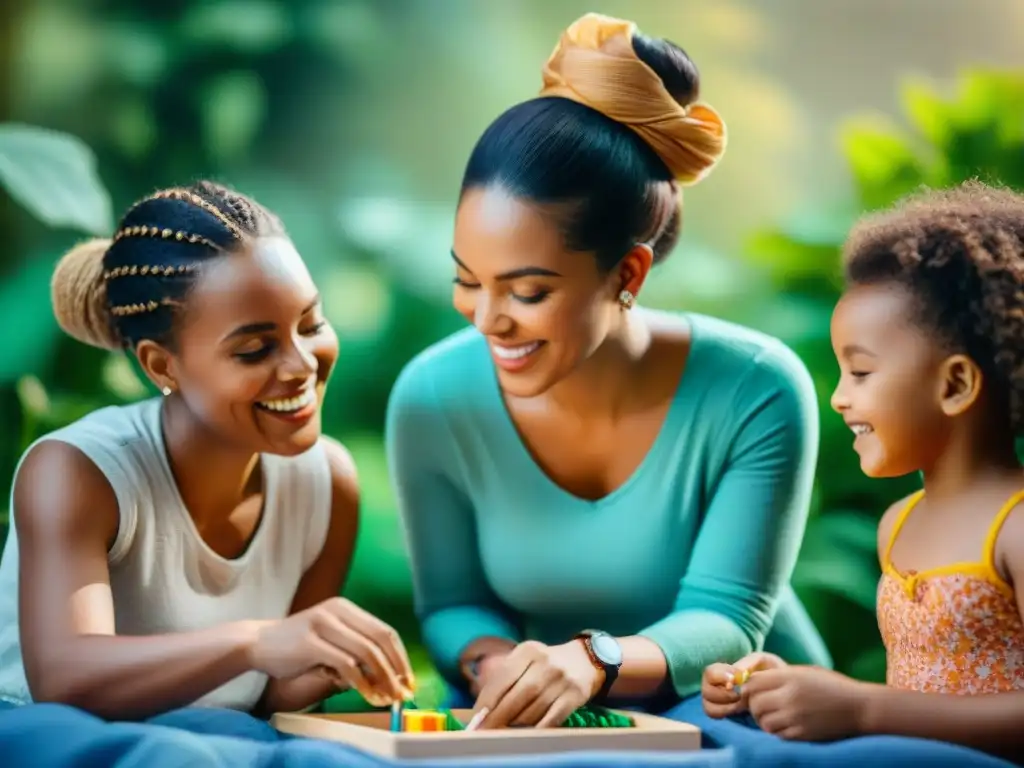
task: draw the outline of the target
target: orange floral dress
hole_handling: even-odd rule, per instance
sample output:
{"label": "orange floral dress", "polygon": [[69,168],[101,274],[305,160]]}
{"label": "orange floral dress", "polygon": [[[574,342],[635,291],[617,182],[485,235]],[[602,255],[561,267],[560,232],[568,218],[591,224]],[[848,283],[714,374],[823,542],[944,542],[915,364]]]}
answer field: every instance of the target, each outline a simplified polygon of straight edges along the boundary
{"label": "orange floral dress", "polygon": [[887,654],[887,683],[893,687],[924,692],[979,694],[1024,690],[1024,626],[1012,587],[999,575],[995,565],[996,540],[1006,517],[1024,497],[1024,490],[1012,496],[998,513],[987,534],[980,562],[952,564],[920,572],[901,573],[891,564],[890,553],[904,522],[923,496],[923,490],[912,497],[897,518],[882,558],[883,572],[879,586],[877,605],[879,626]]}

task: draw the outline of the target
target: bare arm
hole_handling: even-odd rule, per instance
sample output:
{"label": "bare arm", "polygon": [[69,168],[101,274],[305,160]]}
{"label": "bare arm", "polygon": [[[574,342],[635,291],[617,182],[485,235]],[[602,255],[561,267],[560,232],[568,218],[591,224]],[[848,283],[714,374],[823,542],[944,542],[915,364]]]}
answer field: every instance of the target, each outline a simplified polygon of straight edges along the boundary
{"label": "bare arm", "polygon": [[30,690],[34,700],[69,704],[111,719],[138,719],[185,705],[252,668],[249,654],[259,626],[254,622],[228,624],[201,631],[145,637],[116,637],[107,558],[108,547],[116,535],[119,517],[116,496],[102,472],[76,448],[54,440],[38,444],[24,461],[14,484],[14,516],[19,546],[19,618],[23,656]]}
{"label": "bare arm", "polygon": [[[1002,755],[1019,756],[1024,745],[1024,691],[998,694],[958,696],[897,690],[874,684],[866,691],[862,727],[864,733],[880,733],[928,738],[954,743]],[[1024,516],[1015,510],[1007,520],[998,541],[997,564],[1015,589],[1018,611],[1024,616]],[[905,500],[894,505],[886,514],[880,527],[879,545],[880,555],[888,541],[888,533],[883,537],[881,528],[891,529],[894,516],[905,504]]]}
{"label": "bare arm", "polygon": [[995,754],[1019,756],[1024,743],[1024,692],[966,696],[899,690],[882,685],[871,685],[867,693],[861,727],[861,733],[895,735],[931,739],[958,744]]}
{"label": "bare arm", "polygon": [[[321,553],[301,580],[289,613],[297,613],[340,594],[350,569],[358,531],[360,497],[355,465],[348,451],[338,443],[323,437],[332,480],[331,520]],[[259,711],[269,714],[303,709],[321,701],[339,690],[338,686],[327,672],[313,671],[292,679],[271,679],[258,706]]]}

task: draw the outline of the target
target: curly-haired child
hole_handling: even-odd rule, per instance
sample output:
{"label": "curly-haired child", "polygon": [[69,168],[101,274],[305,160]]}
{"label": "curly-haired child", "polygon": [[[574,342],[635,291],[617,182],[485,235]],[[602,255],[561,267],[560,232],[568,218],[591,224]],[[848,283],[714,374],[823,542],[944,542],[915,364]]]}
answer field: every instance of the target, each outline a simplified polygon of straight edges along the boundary
{"label": "curly-haired child", "polygon": [[852,430],[862,469],[870,478],[922,473],[924,489],[894,504],[881,519],[877,542],[882,574],[878,592],[878,621],[887,654],[887,685],[867,684],[818,667],[792,666],[769,654],[753,654],[732,665],[716,664],[705,669],[702,693],[706,713],[715,718],[749,711],[762,729],[788,739],[820,741],[866,734],[914,736],[959,744],[1002,755],[1024,753],[1024,544],[1024,479],[1014,440],[1024,432],[1024,196],[973,181],[953,189],[916,195],[883,213],[867,217],[854,228],[844,249],[847,289],[834,310],[830,334],[842,374],[831,403]]}

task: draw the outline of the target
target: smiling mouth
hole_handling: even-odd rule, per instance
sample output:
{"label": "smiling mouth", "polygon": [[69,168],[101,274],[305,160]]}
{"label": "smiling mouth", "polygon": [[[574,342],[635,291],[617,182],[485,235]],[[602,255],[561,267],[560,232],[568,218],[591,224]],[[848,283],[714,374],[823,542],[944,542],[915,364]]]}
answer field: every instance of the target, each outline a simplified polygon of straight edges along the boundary
{"label": "smiling mouth", "polygon": [[514,361],[523,359],[540,348],[543,342],[538,341],[513,347],[501,346],[493,343],[491,347],[495,355],[502,360]]}
{"label": "smiling mouth", "polygon": [[315,388],[310,387],[299,395],[289,398],[260,401],[255,404],[257,408],[279,414],[288,415],[299,413],[315,405],[317,401],[317,393]]}
{"label": "smiling mouth", "polygon": [[853,423],[848,425],[855,436],[859,436],[873,433],[874,431],[873,427],[866,423]]}

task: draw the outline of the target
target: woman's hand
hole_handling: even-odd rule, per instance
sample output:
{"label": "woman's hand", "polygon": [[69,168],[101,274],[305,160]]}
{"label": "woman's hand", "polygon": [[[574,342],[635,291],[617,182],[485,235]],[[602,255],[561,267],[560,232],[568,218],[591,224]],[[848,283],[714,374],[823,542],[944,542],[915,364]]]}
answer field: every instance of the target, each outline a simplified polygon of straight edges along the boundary
{"label": "woman's hand", "polygon": [[494,671],[489,671],[473,712],[488,711],[479,727],[486,729],[516,726],[558,727],[577,709],[590,701],[599,690],[603,681],[603,673],[592,663],[582,642],[577,640],[563,645],[549,646],[533,641],[521,642]]}
{"label": "woman's hand", "polygon": [[757,673],[743,686],[743,694],[749,703],[749,709],[761,729],[785,739],[812,741],[829,741],[856,735],[862,730],[863,713],[871,686],[824,668],[808,666],[790,666]]}
{"label": "woman's hand", "polygon": [[250,654],[253,668],[279,679],[291,679],[323,667],[339,688],[354,687],[367,701],[376,706],[383,706],[400,699],[411,698],[414,685],[411,667],[407,654],[395,630],[344,598],[336,597],[281,620],[260,624]]}
{"label": "woman's hand", "polygon": [[777,655],[755,651],[733,664],[716,663],[708,666],[703,673],[701,690],[703,707],[708,716],[714,718],[723,718],[742,714],[748,710],[747,693],[746,687],[737,683],[754,672],[785,668],[787,664]]}

